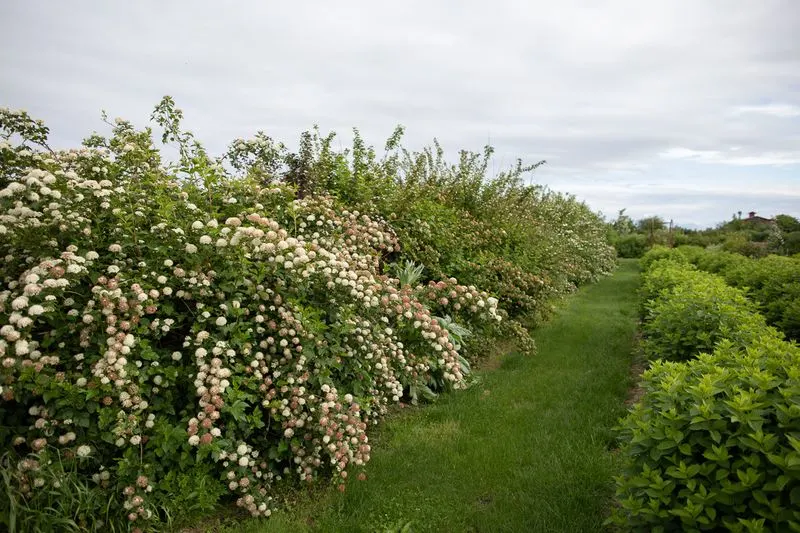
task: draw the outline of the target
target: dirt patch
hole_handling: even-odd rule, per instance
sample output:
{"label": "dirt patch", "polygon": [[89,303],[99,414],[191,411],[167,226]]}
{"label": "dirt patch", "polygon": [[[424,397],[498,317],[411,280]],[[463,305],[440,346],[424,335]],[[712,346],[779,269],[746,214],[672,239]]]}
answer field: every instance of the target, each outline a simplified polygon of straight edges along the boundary
{"label": "dirt patch", "polygon": [[636,332],[634,342],[634,356],[632,364],[630,368],[630,381],[633,385],[629,389],[626,396],[625,405],[630,406],[638,402],[643,396],[645,391],[641,384],[641,375],[647,368],[647,362],[642,351],[641,346],[642,337],[639,331]]}
{"label": "dirt patch", "polygon": [[484,494],[477,499],[477,503],[479,507],[486,507],[490,505],[493,501],[494,497],[490,494]]}
{"label": "dirt patch", "polygon": [[490,353],[474,362],[473,367],[473,371],[492,371],[500,368],[506,355],[512,352],[516,346],[514,341],[508,340],[504,341],[498,341]]}

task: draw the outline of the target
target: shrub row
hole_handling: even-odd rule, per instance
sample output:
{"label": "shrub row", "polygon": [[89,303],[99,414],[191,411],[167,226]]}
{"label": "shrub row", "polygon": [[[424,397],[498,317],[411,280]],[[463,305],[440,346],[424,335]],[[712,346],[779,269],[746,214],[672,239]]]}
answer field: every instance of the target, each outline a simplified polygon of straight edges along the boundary
{"label": "shrub row", "polygon": [[643,347],[646,355],[652,359],[659,358],[678,361],[688,360],[698,353],[712,350],[720,339],[729,339],[740,344],[747,344],[755,337],[767,334],[780,336],[778,332],[769,326],[743,292],[726,284],[725,280],[716,275],[699,271],[681,259],[662,259],[650,263],[650,268],[643,276],[642,286],[640,290],[643,314],[642,331],[644,335]]}
{"label": "shrub row", "polygon": [[494,179],[485,179],[485,162],[463,153],[459,165],[445,165],[440,152],[407,153],[391,138],[382,160],[357,137],[352,151],[333,152],[330,138],[304,134],[297,154],[259,133],[253,140],[236,140],[222,158],[211,158],[191,134],[180,130],[180,111],[166,98],[153,115],[165,141],[177,146],[178,162],[164,162],[149,129],[139,130],[117,118],[110,137],[90,136],[81,148],[55,151],[46,146],[48,129],[22,112],[0,110],[0,474],[5,494],[0,500],[0,529],[33,531],[152,530],[231,500],[253,515],[268,516],[278,503],[283,485],[328,480],[342,488],[361,472],[371,453],[367,431],[390,407],[470,385],[470,359],[494,337],[515,334],[529,352],[533,343],[518,319],[545,315],[553,298],[612,269],[614,252],[604,241],[603,220],[574,199],[521,184],[522,166]]}
{"label": "shrub row", "polygon": [[783,331],[791,339],[800,340],[800,258],[772,255],[761,258],[750,258],[739,254],[717,250],[709,250],[693,246],[681,246],[671,252],[667,252],[665,247],[654,251],[654,257],[670,253],[673,258],[678,254],[702,270],[722,276],[729,285],[745,290],[749,298],[758,304],[759,311],[764,315],[768,323]]}
{"label": "shrub row", "polygon": [[[725,286],[721,278],[695,270],[684,257],[655,259],[652,255],[644,261],[650,266],[645,275],[642,296],[650,298],[644,320],[647,350],[653,361],[642,377],[643,397],[620,423],[621,453],[624,459],[623,471],[616,481],[618,504],[610,520],[625,529],[636,531],[800,531],[800,348],[769,327],[738,290]],[[659,256],[676,254],[657,250]]]}

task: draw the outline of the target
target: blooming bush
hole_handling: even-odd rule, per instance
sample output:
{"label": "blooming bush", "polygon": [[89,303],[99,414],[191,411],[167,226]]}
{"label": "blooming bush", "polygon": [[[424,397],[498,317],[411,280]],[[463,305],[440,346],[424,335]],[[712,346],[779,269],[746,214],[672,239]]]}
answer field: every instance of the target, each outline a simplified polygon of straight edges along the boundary
{"label": "blooming bush", "polygon": [[[423,188],[430,197],[433,183],[417,189],[398,179],[399,159],[393,156],[378,162],[357,138],[353,156],[314,150],[316,137],[304,136],[297,155],[263,135],[234,142],[224,157],[212,159],[190,133],[180,130],[181,113],[167,97],[152,115],[167,142],[178,146],[179,161],[164,162],[149,130],[138,130],[125,120],[113,121],[111,137],[90,136],[81,148],[53,151],[47,145],[47,127],[20,111],[0,111],[0,391],[0,464],[8,498],[2,499],[0,521],[10,529],[23,520],[26,529],[105,530],[124,522],[131,530],[152,530],[164,521],[207,511],[227,497],[254,516],[268,516],[277,504],[280,483],[331,480],[341,488],[371,459],[368,431],[392,405],[469,385],[470,349],[497,335],[514,333],[528,352],[534,347],[520,319],[547,307],[547,299],[610,270],[611,255],[592,264],[592,250],[608,251],[585,207],[559,198],[551,204],[571,215],[541,233],[552,256],[536,274],[532,255],[521,249],[530,233],[491,229],[492,216],[466,215],[420,197]],[[393,278],[391,265],[403,258],[426,262],[413,277]],[[413,221],[398,207],[409,193],[416,198]],[[584,217],[586,230],[572,231],[565,226]],[[482,196],[496,203],[504,197],[497,192]],[[451,194],[443,184],[438,196]],[[502,310],[498,296],[509,302]]]}

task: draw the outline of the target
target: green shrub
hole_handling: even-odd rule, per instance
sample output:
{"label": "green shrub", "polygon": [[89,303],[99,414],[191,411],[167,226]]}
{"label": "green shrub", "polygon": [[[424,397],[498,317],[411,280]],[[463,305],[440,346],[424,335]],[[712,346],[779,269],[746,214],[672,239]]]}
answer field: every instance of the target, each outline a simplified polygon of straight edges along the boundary
{"label": "green shrub", "polygon": [[704,256],[707,253],[705,248],[701,246],[686,244],[688,245],[681,245],[676,248],[691,264],[696,264],[700,257]]}
{"label": "green shrub", "polygon": [[771,255],[758,259],[751,259],[735,253],[719,251],[706,251],[701,253],[682,249],[683,253],[703,271],[721,274],[730,285],[747,290],[748,296],[756,302],[768,323],[780,329],[791,339],[800,339],[800,262],[797,258]]}
{"label": "green shrub", "polygon": [[[755,336],[766,334],[767,326],[763,317],[755,311],[754,305],[738,290],[727,285],[722,278],[702,272],[701,277],[693,277],[662,291],[645,305],[646,311],[642,329],[645,339],[642,345],[646,354],[651,359],[660,358],[679,361],[692,358],[702,351],[711,351],[718,341],[726,338],[745,346]],[[774,336],[779,337],[778,332],[773,332]]]}
{"label": "green shrub", "polygon": [[666,246],[655,246],[641,257],[640,263],[643,269],[647,270],[653,262],[664,259],[670,259],[676,262],[684,263],[688,263],[687,259],[678,249],[665,247]]}
{"label": "green shrub", "polygon": [[747,348],[725,339],[713,352],[684,363],[656,361],[643,376],[644,397],[621,422],[620,433],[623,472],[616,480],[618,505],[610,520],[628,531],[800,531],[800,348],[768,335],[752,339]]}
{"label": "green shrub", "polygon": [[388,143],[382,160],[356,136],[352,151],[333,151],[330,137],[304,133],[296,155],[259,132],[255,139],[234,141],[225,156],[213,159],[192,135],[180,129],[181,111],[166,97],[152,116],[179,154],[178,162],[164,162],[149,129],[136,130],[131,123],[117,118],[110,138],[92,134],[78,149],[52,151],[46,146],[47,128],[24,113],[0,108],[0,470],[6,494],[0,500],[0,525],[8,529],[75,530],[156,529],[186,513],[204,512],[219,501],[234,502],[255,516],[268,516],[276,505],[278,486],[326,481],[345,487],[371,457],[367,428],[378,423],[390,406],[470,385],[470,348],[490,346],[491,339],[512,333],[529,352],[534,343],[517,318],[545,315],[554,298],[611,271],[615,260],[601,217],[573,198],[522,183],[523,166],[486,180],[486,157],[463,152],[457,165],[446,164],[440,152],[407,153],[398,147],[399,132]]}
{"label": "green shrub", "polygon": [[613,243],[619,257],[624,258],[639,258],[643,256],[646,251],[648,246],[647,237],[642,234],[635,233],[618,237]]}
{"label": "green shrub", "polygon": [[649,268],[643,273],[641,283],[638,289],[640,317],[645,318],[648,304],[660,294],[678,285],[697,279],[701,279],[706,275],[699,271],[692,265],[666,258],[651,262]]}
{"label": "green shrub", "polygon": [[725,276],[725,272],[741,264],[748,262],[748,258],[736,253],[720,251],[708,252],[707,254],[699,256],[696,263],[698,267],[702,270],[713,273],[717,273]]}
{"label": "green shrub", "polygon": [[729,267],[724,274],[725,278],[731,285],[748,289],[748,294],[758,303],[768,322],[783,330],[789,338],[800,339],[800,289],[800,261],[787,257],[771,255],[761,259],[748,260]]}
{"label": "green shrub", "polygon": [[784,244],[787,255],[791,256],[800,253],[800,231],[796,230],[785,234],[784,237]]}

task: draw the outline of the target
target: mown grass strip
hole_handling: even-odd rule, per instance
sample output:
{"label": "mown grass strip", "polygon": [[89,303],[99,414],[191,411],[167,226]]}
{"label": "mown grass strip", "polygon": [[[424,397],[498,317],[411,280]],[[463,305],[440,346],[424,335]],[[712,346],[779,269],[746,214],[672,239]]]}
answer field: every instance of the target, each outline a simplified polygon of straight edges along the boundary
{"label": "mown grass strip", "polygon": [[301,531],[350,532],[405,531],[477,532],[554,531],[576,532],[600,530],[610,502],[615,460],[609,449],[614,439],[611,429],[623,412],[636,325],[636,290],[639,274],[635,261],[624,261],[614,275],[576,294],[552,321],[536,332],[539,351],[534,358],[511,353],[501,356],[498,368],[481,372],[482,382],[469,390],[443,397],[435,405],[413,410],[388,420],[375,444],[366,482],[351,482],[346,492],[322,491],[301,500],[290,511],[277,513],[268,521],[247,521],[221,527],[219,531],[242,533],[297,532]]}

